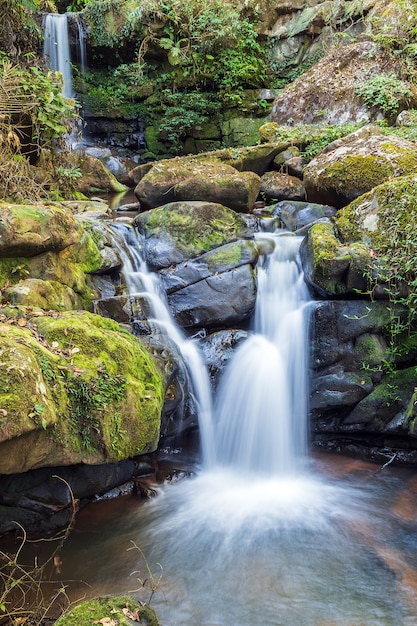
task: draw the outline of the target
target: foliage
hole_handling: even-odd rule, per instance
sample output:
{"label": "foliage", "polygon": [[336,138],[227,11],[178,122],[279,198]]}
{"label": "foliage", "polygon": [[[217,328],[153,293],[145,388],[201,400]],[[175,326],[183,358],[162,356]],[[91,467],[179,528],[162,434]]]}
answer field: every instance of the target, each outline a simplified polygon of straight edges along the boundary
{"label": "foliage", "polygon": [[13,197],[19,199],[34,199],[45,193],[45,186],[49,181],[36,178],[29,163],[38,161],[42,149],[54,150],[57,146],[62,150],[66,149],[63,137],[71,128],[72,121],[76,119],[74,101],[67,99],[62,95],[60,77],[51,71],[45,72],[32,61],[32,65],[27,68],[14,62],[4,54],[0,55],[0,198]]}
{"label": "foliage", "polygon": [[116,110],[118,115],[127,117],[141,115],[144,113],[143,106],[139,101],[141,97],[140,89],[145,82],[144,78],[138,73],[137,68],[131,64],[123,64],[113,71],[104,70],[92,72],[87,72],[83,78],[86,89],[83,98],[84,103],[91,112],[97,115],[104,115]]}
{"label": "foliage", "polygon": [[83,18],[91,31],[92,41],[95,46],[112,48],[120,46],[127,40],[132,39],[136,37],[142,26],[141,22],[142,10],[138,7],[136,2],[122,2],[119,0],[89,0],[86,5],[83,11]]}
{"label": "foliage", "polygon": [[3,0],[0,4],[0,24],[2,25],[0,31],[0,49],[7,50],[12,57],[16,58],[20,55],[22,50],[34,50],[39,44],[41,36],[41,32],[34,18],[35,12],[41,10],[41,4],[40,0]]}
{"label": "foliage", "polygon": [[161,137],[167,139],[175,145],[184,137],[186,131],[199,124],[206,122],[219,110],[220,106],[219,100],[214,95],[196,92],[179,92],[174,94],[167,90],[163,95],[163,99],[166,103],[165,114],[159,126],[159,133]]}
{"label": "foliage", "polygon": [[416,0],[396,0],[395,2],[391,2],[381,14],[374,15],[370,22],[372,29],[371,35],[381,48],[386,51],[397,61],[402,74],[402,78],[412,80],[415,76],[416,71],[415,66],[415,58],[417,54],[417,4]]}
{"label": "foliage", "polygon": [[364,102],[369,108],[375,107],[381,110],[388,118],[392,118],[398,113],[399,109],[407,103],[413,96],[413,94],[408,84],[397,78],[395,74],[390,74],[382,73],[371,77],[360,82],[355,89],[356,93]]}

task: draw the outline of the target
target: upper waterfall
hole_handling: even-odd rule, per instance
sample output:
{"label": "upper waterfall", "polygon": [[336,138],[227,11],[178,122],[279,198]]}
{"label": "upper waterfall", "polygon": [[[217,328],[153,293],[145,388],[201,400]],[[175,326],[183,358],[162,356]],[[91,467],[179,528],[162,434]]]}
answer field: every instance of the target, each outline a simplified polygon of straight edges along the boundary
{"label": "upper waterfall", "polygon": [[74,98],[72,82],[72,72],[68,31],[68,14],[55,14],[51,13],[44,16],[43,23],[44,39],[43,54],[46,59],[49,66],[52,70],[61,73],[63,81],[63,93],[65,97]]}

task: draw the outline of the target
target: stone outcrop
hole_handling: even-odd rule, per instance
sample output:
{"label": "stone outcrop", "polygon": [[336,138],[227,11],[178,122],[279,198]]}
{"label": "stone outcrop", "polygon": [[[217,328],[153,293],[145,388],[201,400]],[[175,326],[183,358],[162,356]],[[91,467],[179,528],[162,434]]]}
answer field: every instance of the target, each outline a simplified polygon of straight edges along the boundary
{"label": "stone outcrop", "polygon": [[327,203],[337,207],[344,206],[359,196],[391,178],[413,173],[417,167],[417,147],[415,143],[395,136],[385,134],[382,129],[374,126],[366,126],[359,130],[326,146],[304,169],[304,183],[309,200],[318,202]]}
{"label": "stone outcrop", "polygon": [[[368,107],[366,102],[358,95],[357,87],[371,76],[383,74],[395,75],[400,80],[400,67],[394,63],[391,57],[380,49],[377,44],[371,41],[360,41],[345,46],[341,45],[330,50],[328,54],[286,87],[282,91],[274,101],[271,117],[273,122],[280,124],[294,123],[299,124],[340,124],[348,121],[365,122],[383,118],[385,113],[377,106]],[[398,108],[409,108],[416,100],[417,95],[412,83],[406,85],[410,95],[398,103]]]}

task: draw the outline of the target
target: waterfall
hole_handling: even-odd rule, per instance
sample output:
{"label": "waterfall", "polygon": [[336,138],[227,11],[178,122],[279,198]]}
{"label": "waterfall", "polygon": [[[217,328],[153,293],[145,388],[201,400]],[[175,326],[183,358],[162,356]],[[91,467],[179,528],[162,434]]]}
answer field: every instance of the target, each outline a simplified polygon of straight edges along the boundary
{"label": "waterfall", "polygon": [[72,86],[72,74],[68,30],[68,14],[45,14],[43,21],[44,43],[43,50],[43,54],[46,59],[49,66],[52,70],[61,73],[63,81],[63,93],[66,98],[74,98],[74,94]]}
{"label": "waterfall", "polygon": [[306,452],[307,375],[308,317],[308,293],[297,260],[301,237],[274,235],[275,249],[269,259],[262,259],[258,269],[258,290],[253,333],[237,351],[230,363],[220,384],[215,411],[217,421],[215,437],[216,456],[218,464],[275,475],[296,471],[302,462]]}
{"label": "waterfall", "polygon": [[203,459],[208,463],[213,463],[213,448],[211,390],[207,370],[199,350],[193,340],[185,337],[176,323],[172,319],[163,291],[156,273],[149,272],[145,261],[142,255],[142,247],[135,229],[123,223],[113,223],[108,226],[102,223],[101,227],[109,234],[123,264],[122,272],[129,296],[145,299],[149,304],[150,314],[148,321],[168,336],[176,345],[187,367],[192,384],[194,396],[197,408],[202,447]]}

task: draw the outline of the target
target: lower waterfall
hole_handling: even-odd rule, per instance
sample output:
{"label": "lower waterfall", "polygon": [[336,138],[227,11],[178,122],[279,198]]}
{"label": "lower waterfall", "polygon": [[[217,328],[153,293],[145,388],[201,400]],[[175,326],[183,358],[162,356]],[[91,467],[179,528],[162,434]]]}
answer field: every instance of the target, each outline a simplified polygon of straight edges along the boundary
{"label": "lower waterfall", "polygon": [[[150,592],[142,587],[143,578],[158,580],[151,601],[163,626],[411,626],[417,623],[417,611],[403,582],[413,571],[410,555],[417,553],[417,541],[386,507],[400,492],[403,479],[390,468],[379,473],[361,461],[308,458],[306,424],[308,385],[308,317],[310,306],[297,259],[299,240],[294,236],[264,235],[274,240],[275,252],[258,266],[259,295],[253,331],[229,364],[216,398],[215,411],[203,411],[202,437],[205,461],[192,478],[169,482],[159,487],[157,496],[141,504],[135,497],[96,503],[78,514],[75,530],[62,551],[63,573],[69,579],[87,581],[95,595],[133,590],[146,602]],[[130,293],[144,291],[143,278],[129,270]],[[69,595],[75,599],[90,592],[80,585],[73,585]],[[169,319],[165,321],[168,333],[177,332]],[[145,272],[145,279],[156,279]]]}

